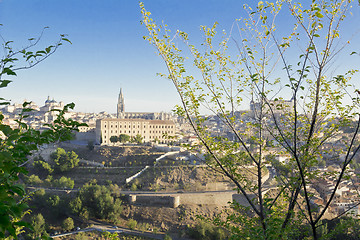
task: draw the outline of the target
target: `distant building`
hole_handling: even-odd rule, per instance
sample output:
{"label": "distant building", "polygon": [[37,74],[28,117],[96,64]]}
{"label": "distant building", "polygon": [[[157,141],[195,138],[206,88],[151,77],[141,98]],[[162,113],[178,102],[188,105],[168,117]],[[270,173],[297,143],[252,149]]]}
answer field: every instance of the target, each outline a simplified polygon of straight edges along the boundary
{"label": "distant building", "polygon": [[96,143],[100,143],[106,145],[110,145],[114,144],[109,140],[113,136],[118,136],[122,134],[125,134],[131,137],[134,137],[139,134],[143,138],[143,142],[148,142],[157,141],[161,143],[167,143],[172,141],[171,137],[175,136],[176,128],[174,122],[169,120],[157,120],[135,119],[122,119],[107,118],[96,121]]}
{"label": "distant building", "polygon": [[172,119],[172,115],[168,113],[162,112],[125,112],[125,105],[124,96],[121,88],[119,93],[117,105],[117,115],[116,115],[118,119],[139,119],[158,120],[168,120]]}
{"label": "distant building", "polygon": [[40,111],[44,113],[47,112],[51,111],[53,109],[63,109],[64,105],[64,103],[62,101],[58,102],[54,100],[55,99],[50,100],[50,96],[49,95],[46,101],[45,100],[45,105],[41,107],[40,106]]}
{"label": "distant building", "polygon": [[255,102],[251,99],[250,106],[250,112],[251,110],[253,116],[255,116],[259,117],[261,110],[263,115],[273,115],[278,116],[283,114],[287,114],[292,111],[294,105],[293,104],[293,99],[287,100],[282,99],[279,99],[275,100],[268,100],[265,104],[265,102],[261,104],[260,102]]}
{"label": "distant building", "polygon": [[125,108],[124,97],[122,92],[122,88],[121,87],[120,92],[118,97],[117,110],[117,118],[121,118],[124,114],[125,112]]}

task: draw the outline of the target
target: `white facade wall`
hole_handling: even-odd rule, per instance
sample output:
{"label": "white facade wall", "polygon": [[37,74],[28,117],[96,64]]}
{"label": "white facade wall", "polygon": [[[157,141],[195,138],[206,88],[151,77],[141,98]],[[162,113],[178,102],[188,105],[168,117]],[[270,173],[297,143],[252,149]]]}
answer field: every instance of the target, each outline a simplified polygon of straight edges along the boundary
{"label": "white facade wall", "polygon": [[167,120],[156,120],[134,119],[102,119],[97,121],[96,128],[96,138],[101,141],[101,143],[106,145],[110,145],[113,143],[109,140],[113,136],[118,136],[121,134],[125,134],[134,137],[139,133],[142,137],[144,142],[150,142],[156,140],[165,143],[172,140],[165,136],[174,136],[176,131],[174,122]]}

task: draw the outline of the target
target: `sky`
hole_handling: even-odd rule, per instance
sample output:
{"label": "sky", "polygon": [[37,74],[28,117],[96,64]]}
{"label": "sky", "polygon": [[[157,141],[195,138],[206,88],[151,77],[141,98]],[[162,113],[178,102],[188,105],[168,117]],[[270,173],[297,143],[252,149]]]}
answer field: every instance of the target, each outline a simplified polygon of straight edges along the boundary
{"label": "sky", "polygon": [[[155,49],[142,39],[147,30],[140,24],[141,16],[138,0],[0,0],[0,34],[5,41],[12,40],[14,49],[18,49],[28,44],[27,38],[38,37],[44,27],[49,27],[45,32],[39,44],[39,49],[59,40],[59,34],[66,34],[73,44],[65,44],[58,49],[56,53],[32,69],[19,71],[8,88],[0,89],[1,97],[8,99],[13,103],[19,103],[25,100],[34,102],[41,107],[44,103],[47,97],[67,103],[72,102],[76,104],[75,111],[88,112],[97,112],[104,111],[115,114],[117,99],[121,87],[123,89],[126,111],[157,112],[163,111],[170,112],[179,101],[176,91],[171,82],[158,76],[157,72],[165,73],[166,69],[164,64],[156,53]],[[236,19],[243,15],[242,4],[249,1],[228,0],[224,1],[216,0],[144,0],[145,8],[152,13],[152,17],[159,23],[163,21],[173,29],[180,29],[188,33],[197,41],[202,39],[199,29],[199,25],[212,25],[215,21],[219,22],[219,28],[229,30]],[[344,26],[350,28],[354,31],[353,26]]]}

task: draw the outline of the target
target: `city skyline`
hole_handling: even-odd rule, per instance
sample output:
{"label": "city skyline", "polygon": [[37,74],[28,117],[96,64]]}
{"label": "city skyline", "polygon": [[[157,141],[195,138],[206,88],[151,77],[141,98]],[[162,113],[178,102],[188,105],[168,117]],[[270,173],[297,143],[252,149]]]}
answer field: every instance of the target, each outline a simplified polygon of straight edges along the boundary
{"label": "city skyline", "polygon": [[[22,1],[0,1],[0,33],[5,40],[12,40],[14,48],[20,48],[28,43],[26,39],[38,36],[44,27],[48,27],[38,48],[57,42],[59,34],[67,34],[72,44],[63,44],[55,54],[34,68],[26,71],[19,71],[17,76],[7,89],[2,89],[2,97],[11,100],[11,103],[19,103],[26,99],[42,105],[48,96],[65,103],[74,102],[76,106],[75,111],[84,112],[96,112],[105,111],[111,113],[116,113],[116,106],[119,89],[123,88],[128,111],[152,112],[169,111],[180,101],[171,82],[156,75],[158,72],[166,73],[165,65],[155,51],[143,38],[146,33],[145,27],[140,24],[141,16],[138,1],[113,0],[105,1],[88,1],[84,2],[67,0],[63,1],[44,1],[38,0]],[[201,42],[202,36],[199,29],[200,25],[212,25],[215,21],[219,22],[218,32],[230,29],[235,20],[243,16],[243,3],[251,3],[251,1],[240,2],[233,0],[224,3],[220,1],[170,1],[160,0],[156,1],[144,0],[145,8],[152,13],[155,20],[160,23],[164,21],[172,30],[181,29],[188,33],[195,43]],[[359,30],[353,28],[353,24],[344,25],[345,35],[350,38]],[[354,12],[351,21],[359,21],[359,7]],[[337,64],[334,68],[342,68]]]}

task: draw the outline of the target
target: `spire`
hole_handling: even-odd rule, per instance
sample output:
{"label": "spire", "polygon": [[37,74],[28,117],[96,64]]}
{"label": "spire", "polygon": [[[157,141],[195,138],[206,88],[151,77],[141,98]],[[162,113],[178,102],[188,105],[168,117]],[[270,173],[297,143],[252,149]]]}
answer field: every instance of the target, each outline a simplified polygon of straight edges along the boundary
{"label": "spire", "polygon": [[119,97],[118,95],[117,111],[117,118],[120,118],[122,113],[126,112],[125,111],[124,98],[122,91],[122,88],[120,88]]}

